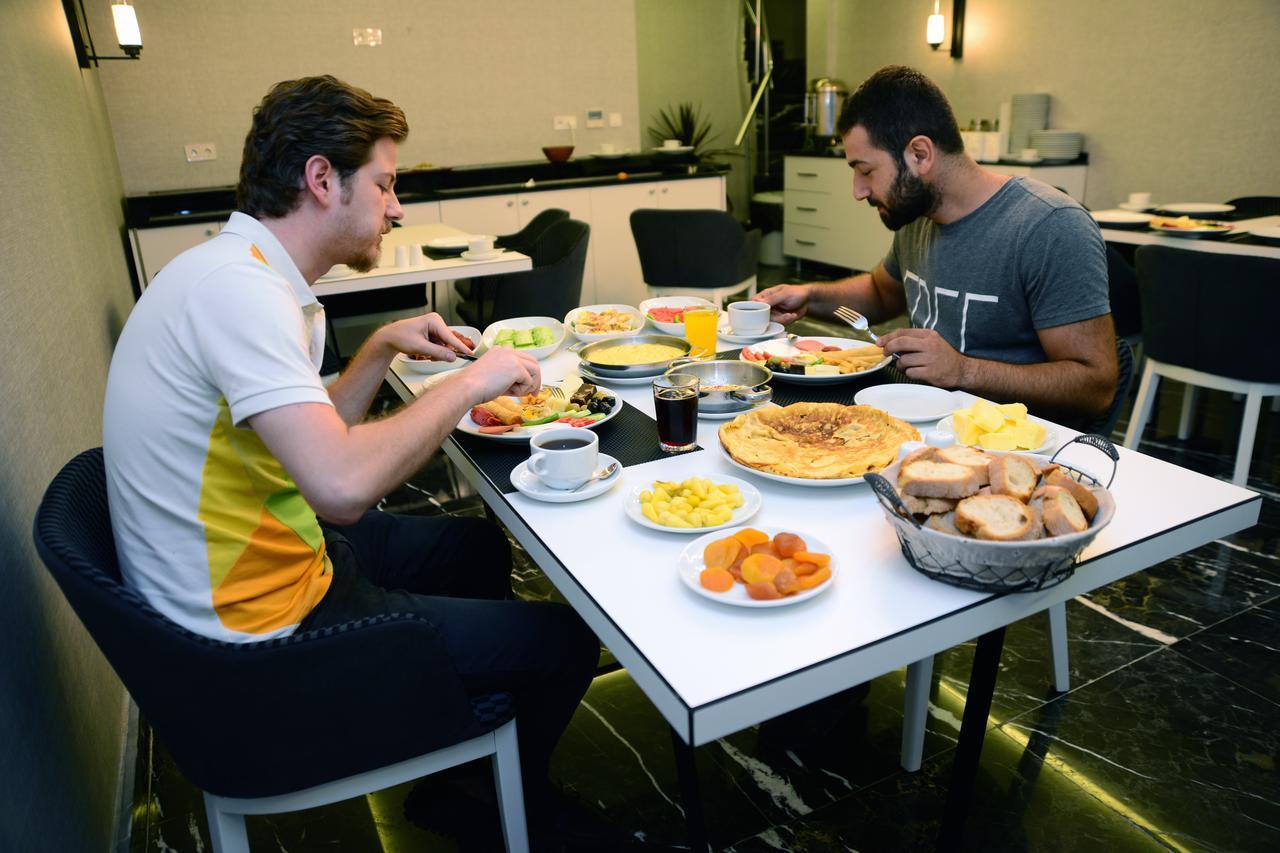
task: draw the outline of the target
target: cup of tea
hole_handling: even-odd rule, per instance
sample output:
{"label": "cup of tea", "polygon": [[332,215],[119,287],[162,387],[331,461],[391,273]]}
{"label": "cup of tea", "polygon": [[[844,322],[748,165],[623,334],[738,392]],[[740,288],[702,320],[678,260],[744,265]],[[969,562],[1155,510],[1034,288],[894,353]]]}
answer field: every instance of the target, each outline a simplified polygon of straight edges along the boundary
{"label": "cup of tea", "polygon": [[494,250],[494,238],[486,235],[474,235],[468,239],[468,251],[473,255],[482,255],[490,253]]}
{"label": "cup of tea", "polygon": [[663,374],[652,381],[653,388],[656,420],[660,447],[662,451],[672,453],[690,450],[696,447],[696,442],[699,382],[698,377],[690,374]]}
{"label": "cup of tea", "polygon": [[752,301],[738,301],[730,304],[728,308],[729,323],[732,332],[736,335],[750,336],[763,334],[768,327],[771,308],[767,303]]}
{"label": "cup of tea", "polygon": [[662,147],[668,149],[673,149],[682,147],[682,143],[680,139],[664,139],[662,143]]}
{"label": "cup of tea", "polygon": [[1128,195],[1128,204],[1135,207],[1149,207],[1151,203],[1151,192],[1135,192]]}
{"label": "cup of tea", "polygon": [[595,432],[584,428],[565,427],[545,430],[534,436],[530,441],[531,455],[526,465],[529,471],[549,488],[560,490],[574,489],[586,482],[596,470],[598,459],[598,438]]}

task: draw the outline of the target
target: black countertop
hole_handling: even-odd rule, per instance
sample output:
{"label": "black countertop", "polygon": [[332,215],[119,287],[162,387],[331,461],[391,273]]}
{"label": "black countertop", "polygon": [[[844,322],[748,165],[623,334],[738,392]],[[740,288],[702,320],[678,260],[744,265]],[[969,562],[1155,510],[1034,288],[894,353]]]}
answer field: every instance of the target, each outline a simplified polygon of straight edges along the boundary
{"label": "black countertop", "polygon": [[[699,178],[725,174],[729,167],[718,164],[699,163],[694,155],[682,152],[677,154],[638,154],[607,158],[586,156],[557,164],[545,160],[477,165],[441,169],[405,170],[397,173],[397,195],[402,205],[459,198],[615,185],[623,182],[638,183]],[[235,208],[234,186],[150,193],[126,198],[126,223],[128,228],[154,228],[224,220]]]}

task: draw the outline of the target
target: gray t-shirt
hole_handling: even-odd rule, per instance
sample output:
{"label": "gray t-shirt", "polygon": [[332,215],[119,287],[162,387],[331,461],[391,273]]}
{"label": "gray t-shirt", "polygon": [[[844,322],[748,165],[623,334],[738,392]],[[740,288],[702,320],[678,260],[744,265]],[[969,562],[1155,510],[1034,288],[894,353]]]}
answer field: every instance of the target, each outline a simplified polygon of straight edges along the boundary
{"label": "gray t-shirt", "polygon": [[1106,251],[1097,225],[1082,207],[1066,195],[1038,181],[1020,177],[1009,180],[979,208],[955,222],[940,226],[924,216],[897,231],[883,266],[891,276],[904,284],[911,326],[936,329],[956,350],[972,356],[1012,363],[1039,363],[1047,360],[1035,331],[1106,315],[1110,311]]}

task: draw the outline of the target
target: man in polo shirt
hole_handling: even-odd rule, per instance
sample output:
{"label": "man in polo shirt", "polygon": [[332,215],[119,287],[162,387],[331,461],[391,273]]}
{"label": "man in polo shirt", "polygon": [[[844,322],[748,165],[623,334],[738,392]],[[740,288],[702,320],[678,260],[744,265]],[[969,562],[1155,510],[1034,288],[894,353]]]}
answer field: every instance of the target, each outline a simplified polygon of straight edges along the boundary
{"label": "man in polo shirt", "polygon": [[468,409],[501,394],[526,394],[540,387],[539,364],[525,354],[497,347],[388,418],[363,420],[393,356],[401,352],[452,360],[467,349],[434,312],[378,328],[329,389],[319,379],[325,324],[311,285],[336,263],[364,271],[376,266],[383,236],[403,213],[394,190],[397,145],[409,133],[403,112],[392,103],[327,76],[280,82],[257,107],[245,144],[235,212],[219,235],[173,259],[145,290],[120,337],[109,372],[104,415],[104,443],[111,514],[124,580],[162,614],[199,635],[247,644],[388,612],[420,614],[437,628],[449,664],[472,692],[511,691],[515,696],[529,816],[533,830],[562,812],[546,778],[551,752],[595,672],[599,643],[570,608],[552,603],[511,600],[509,545],[501,529],[480,519],[401,517],[367,510],[421,467]]}

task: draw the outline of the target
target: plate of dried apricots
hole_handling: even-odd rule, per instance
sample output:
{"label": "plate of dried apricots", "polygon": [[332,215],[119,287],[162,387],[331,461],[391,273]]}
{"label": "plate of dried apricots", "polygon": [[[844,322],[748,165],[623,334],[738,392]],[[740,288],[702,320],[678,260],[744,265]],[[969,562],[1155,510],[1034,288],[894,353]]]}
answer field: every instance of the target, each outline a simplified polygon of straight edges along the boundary
{"label": "plate of dried apricots", "polygon": [[679,561],[679,574],[682,581],[696,593],[717,602],[742,607],[774,607],[795,604],[813,597],[831,586],[836,570],[831,549],[816,539],[779,528],[738,527],[717,531],[695,539],[682,551]]}

